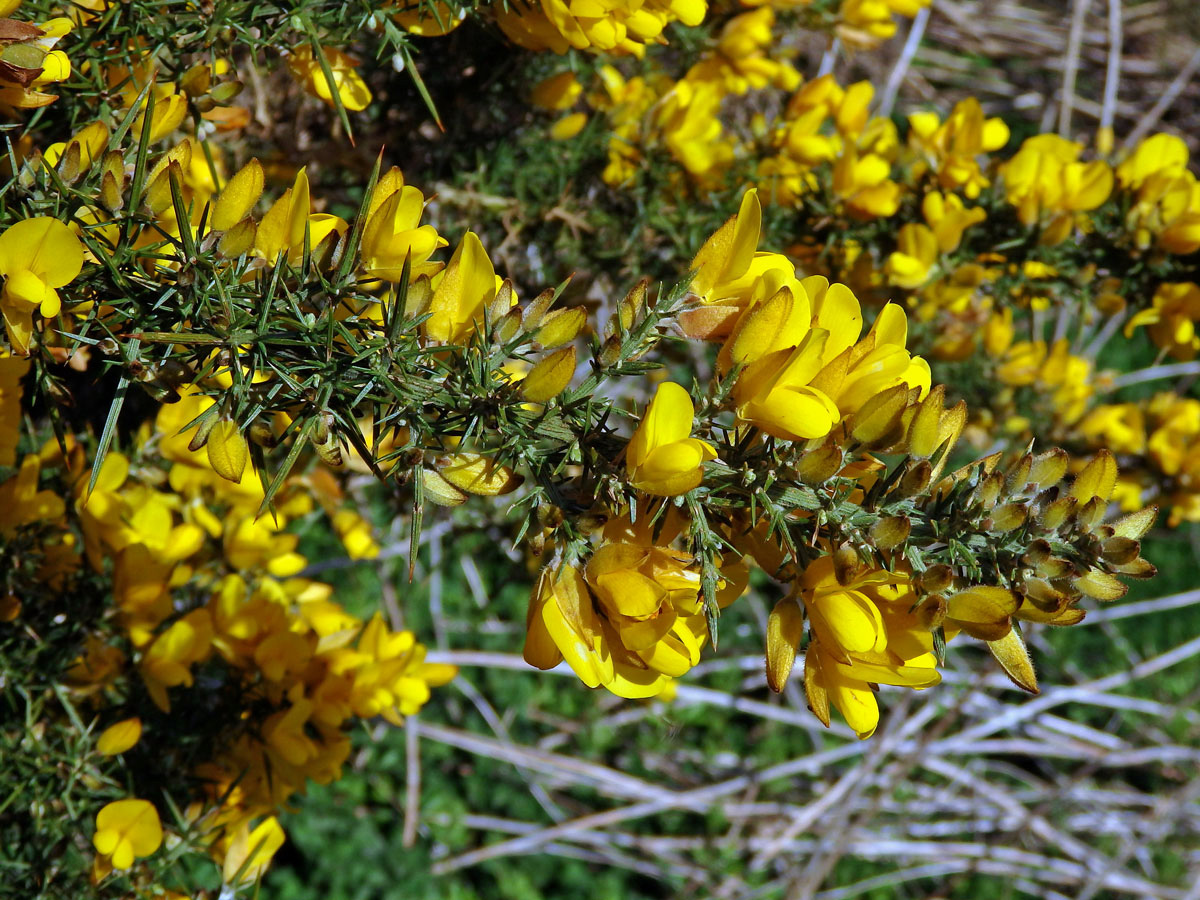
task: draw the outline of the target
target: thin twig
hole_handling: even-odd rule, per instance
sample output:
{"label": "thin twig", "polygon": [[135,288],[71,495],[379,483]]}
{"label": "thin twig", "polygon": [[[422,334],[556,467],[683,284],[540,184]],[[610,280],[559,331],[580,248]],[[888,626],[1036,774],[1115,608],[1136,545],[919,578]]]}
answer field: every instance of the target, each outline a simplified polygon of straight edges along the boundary
{"label": "thin twig", "polygon": [[1121,0],[1108,0],[1108,14],[1107,19],[1109,43],[1102,112],[1099,125],[1101,132],[1108,136],[1105,140],[1111,141],[1121,73],[1121,63],[1123,39],[1123,21]]}
{"label": "thin twig", "polygon": [[420,730],[417,716],[409,716],[405,723],[406,765],[405,781],[406,787],[402,843],[405,848],[414,846],[417,838],[420,814],[421,768],[419,744]]}
{"label": "thin twig", "polygon": [[1156,126],[1162,117],[1179,96],[1200,67],[1200,48],[1197,48],[1183,68],[1167,87],[1156,102],[1145,114],[1128,134],[1122,145],[1127,149],[1132,148],[1152,129]]}
{"label": "thin twig", "polygon": [[925,6],[919,10],[913,20],[899,58],[890,73],[881,98],[878,115],[883,118],[890,117],[901,86],[922,40],[931,12],[931,7]]}
{"label": "thin twig", "polygon": [[1085,19],[1091,0],[1073,0],[1071,21],[1063,79],[1062,95],[1058,113],[1058,133],[1066,138],[1070,136],[1071,119],[1075,101],[1075,88],[1079,65]]}
{"label": "thin twig", "polygon": [[1107,390],[1117,390],[1132,385],[1170,378],[1200,375],[1200,362],[1185,362],[1173,364],[1152,366],[1113,377]]}

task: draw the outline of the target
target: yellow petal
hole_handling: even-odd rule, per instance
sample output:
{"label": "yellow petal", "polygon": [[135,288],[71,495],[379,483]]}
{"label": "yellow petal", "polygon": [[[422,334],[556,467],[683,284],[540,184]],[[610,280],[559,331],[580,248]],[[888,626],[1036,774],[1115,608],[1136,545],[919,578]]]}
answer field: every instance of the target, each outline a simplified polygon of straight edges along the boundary
{"label": "yellow petal", "polygon": [[116,723],[106,729],[97,740],[97,752],[104,756],[110,756],[122,753],[134,746],[141,737],[142,725],[140,718],[134,717]]}

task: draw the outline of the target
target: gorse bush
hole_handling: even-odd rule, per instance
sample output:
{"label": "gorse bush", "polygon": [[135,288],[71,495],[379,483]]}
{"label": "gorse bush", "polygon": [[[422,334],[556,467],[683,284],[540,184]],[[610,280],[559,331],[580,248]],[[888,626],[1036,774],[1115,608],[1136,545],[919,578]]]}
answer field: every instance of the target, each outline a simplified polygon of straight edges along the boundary
{"label": "gorse bush", "polygon": [[[566,664],[586,687],[667,702],[721,634],[721,611],[771,580],[780,586],[766,626],[765,685],[782,692],[794,670],[813,715],[869,739],[880,721],[879,684],[923,690],[939,683],[948,641],[980,641],[1021,689],[1039,691],[1023,627],[1079,623],[1089,599],[1112,601],[1155,572],[1140,547],[1163,505],[1170,525],[1200,520],[1200,399],[1153,384],[1198,373],[1200,193],[1183,139],[1158,133],[1118,151],[1109,126],[1089,145],[1052,133],[1019,141],[975,100],[894,117],[869,84],[800,76],[796,34],[868,52],[928,4],[877,0],[706,5],[703,0],[507,3],[9,2],[0,7],[0,108],[6,118],[0,222],[0,748],[13,800],[0,803],[1,878],[22,896],[250,894],[286,838],[278,818],[307,788],[340,778],[356,720],[402,725],[456,674],[393,616],[352,614],[301,549],[301,528],[334,535],[352,560],[379,556],[381,518],[403,520],[411,576],[424,528],[466,503],[506,531],[528,564],[510,575],[531,585],[523,658],[539,670]],[[470,129],[490,116],[513,122],[495,147]],[[392,165],[394,144],[439,174]],[[285,134],[287,110],[317,126]],[[499,57],[487,84],[470,81]]]}

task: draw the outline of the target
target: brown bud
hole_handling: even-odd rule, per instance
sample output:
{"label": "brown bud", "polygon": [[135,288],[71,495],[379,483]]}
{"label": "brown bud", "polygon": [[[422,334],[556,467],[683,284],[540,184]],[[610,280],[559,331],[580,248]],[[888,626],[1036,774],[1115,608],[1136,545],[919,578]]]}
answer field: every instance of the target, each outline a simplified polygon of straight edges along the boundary
{"label": "brown bud", "polygon": [[990,510],[997,502],[1004,486],[1004,477],[999,473],[991,473],[974,490],[973,501],[981,506],[986,510]]}
{"label": "brown bud", "polygon": [[945,386],[939,384],[933,388],[919,407],[908,428],[908,450],[910,455],[920,458],[927,458],[933,455],[940,444],[940,422],[942,415],[945,397]]}
{"label": "brown bud", "polygon": [[1107,562],[1117,565],[1122,565],[1137,559],[1140,554],[1140,543],[1129,538],[1114,536],[1105,541],[1102,546],[1102,556]]}
{"label": "brown bud", "polygon": [[205,446],[214,427],[219,420],[217,406],[212,406],[199,423],[196,431],[188,445],[188,449],[193,452],[197,452]]}
{"label": "brown bud", "polygon": [[1115,535],[1136,540],[1140,540],[1154,523],[1159,509],[1155,506],[1151,506],[1128,515],[1114,522],[1112,526]]}
{"label": "brown bud", "polygon": [[[497,323],[507,315],[515,306],[515,297],[511,281],[505,278],[489,306],[489,318],[491,322]],[[518,320],[520,315],[518,311]]]}
{"label": "brown bud", "polygon": [[554,310],[544,319],[535,336],[535,340],[545,349],[553,349],[573,341],[586,325],[587,311],[585,307],[577,306],[569,309]]}
{"label": "brown bud", "polygon": [[833,553],[833,562],[835,577],[839,584],[844,586],[852,582],[854,578],[862,568],[862,563],[856,550],[851,544],[844,544]]}
{"label": "brown bud", "polygon": [[1022,558],[1022,562],[1026,565],[1036,567],[1045,562],[1051,555],[1052,549],[1049,543],[1043,539],[1037,539],[1031,543]]}
{"label": "brown bud", "polygon": [[225,105],[229,103],[239,95],[244,90],[244,85],[241,81],[235,80],[230,80],[217,85],[210,90],[209,94],[214,101],[219,105]]}
{"label": "brown bud", "polygon": [[343,465],[343,455],[340,443],[337,437],[334,433],[330,432],[328,440],[321,443],[314,442],[314,447],[322,461],[332,467],[339,467]]}
{"label": "brown bud", "polygon": [[645,307],[649,282],[649,278],[642,278],[629,292],[619,304],[617,317],[622,332],[628,332],[640,318]]}
{"label": "brown bud", "polygon": [[804,681],[806,697],[810,709],[819,721],[827,727],[830,723],[830,702],[820,662],[820,655],[815,652],[811,642],[805,655],[804,668]]}
{"label": "brown bud", "polygon": [[1044,509],[1038,519],[1040,530],[1049,531],[1055,531],[1068,521],[1078,503],[1074,497],[1066,496],[1052,502]]}
{"label": "brown bud", "polygon": [[943,564],[937,564],[920,573],[914,580],[916,586],[921,593],[938,594],[948,589],[953,582],[953,571],[950,566]]}
{"label": "brown bud", "polygon": [[1022,689],[1034,694],[1039,693],[1035,671],[1024,642],[1019,632],[1014,628],[998,640],[988,641],[988,648],[1014,683]]}
{"label": "brown bud", "polygon": [[899,384],[874,396],[849,418],[847,427],[853,437],[865,446],[876,448],[888,447],[902,438],[901,417],[908,404],[909,390],[907,384]]}
{"label": "brown bud", "polygon": [[267,449],[272,449],[278,445],[278,439],[272,427],[267,423],[261,420],[255,420],[250,426],[248,430],[248,436],[254,443]]}
{"label": "brown bud", "polygon": [[1111,601],[1121,598],[1128,590],[1128,586],[1109,573],[1098,571],[1092,571],[1074,580],[1074,586],[1086,595],[1102,601]]}
{"label": "brown bud", "polygon": [[1032,470],[1033,458],[1028,454],[1023,454],[1019,460],[1010,468],[1005,480],[1005,489],[1008,494],[1021,492],[1029,482]]}
{"label": "brown bud", "polygon": [[932,468],[928,460],[919,460],[914,464],[910,464],[909,468],[901,478],[896,492],[901,499],[915,496],[924,492],[929,485],[932,472]]}
{"label": "brown bud", "polygon": [[526,331],[533,331],[540,325],[555,298],[555,293],[553,289],[546,289],[533,300],[525,309],[523,315],[523,324]]}
{"label": "brown bud", "polygon": [[871,528],[870,532],[873,544],[880,550],[889,550],[898,546],[908,539],[911,529],[911,521],[906,515],[880,518]]}
{"label": "brown bud", "polygon": [[468,495],[451,484],[438,473],[429,469],[422,469],[421,474],[424,496],[440,506],[455,506],[460,505],[466,501]]}
{"label": "brown bud", "polygon": [[537,403],[546,403],[566,388],[574,374],[576,366],[576,351],[574,346],[568,345],[553,352],[536,364],[521,383],[520,392],[525,399]]}
{"label": "brown bud", "polygon": [[619,335],[613,335],[606,340],[600,349],[599,360],[600,364],[605,367],[610,367],[616,364],[620,360],[622,345],[622,341]]}
{"label": "brown bud", "polygon": [[805,453],[795,468],[797,478],[806,484],[813,485],[819,485],[831,478],[841,469],[843,462],[843,456],[841,448],[835,443],[831,442]]}
{"label": "brown bud", "polygon": [[918,606],[916,610],[916,617],[921,626],[931,631],[942,626],[946,617],[948,604],[945,597],[939,594],[934,594],[925,598]]}
{"label": "brown bud", "polygon": [[505,345],[516,337],[522,326],[522,314],[518,308],[513,308],[496,319],[492,331],[493,340],[498,344]]}

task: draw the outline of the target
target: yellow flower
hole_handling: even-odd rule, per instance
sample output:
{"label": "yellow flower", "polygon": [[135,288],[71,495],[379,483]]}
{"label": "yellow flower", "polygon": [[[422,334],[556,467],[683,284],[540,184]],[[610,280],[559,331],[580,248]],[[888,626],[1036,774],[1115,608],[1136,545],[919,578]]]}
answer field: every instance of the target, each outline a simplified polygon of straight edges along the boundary
{"label": "yellow flower", "polygon": [[937,192],[931,192],[925,196],[922,202],[922,211],[925,219],[935,236],[941,253],[949,253],[959,248],[965,228],[983,221],[986,217],[985,211],[980,207],[965,208],[962,199],[955,194],[945,194]]}
{"label": "yellow flower", "polygon": [[695,83],[684,80],[679,82],[659,106],[655,121],[670,152],[699,184],[711,183],[733,161],[733,146],[728,139],[723,138],[723,129],[718,115],[724,94],[717,86],[704,82]]}
{"label": "yellow flower", "polygon": [[468,231],[458,245],[448,265],[435,279],[436,285],[430,304],[430,314],[422,326],[427,338],[434,342],[446,344],[462,344],[471,335],[476,325],[482,324],[485,310],[495,297],[499,286],[493,265],[476,233]]}
{"label": "yellow flower", "polygon": [[851,45],[871,47],[892,37],[896,31],[896,24],[892,17],[894,12],[911,18],[922,8],[929,5],[932,0],[843,0],[839,9],[838,34]]}
{"label": "yellow flower", "polygon": [[659,387],[626,450],[626,464],[630,483],[637,489],[660,496],[672,496],[685,493],[697,487],[702,482],[704,461],[716,458],[716,451],[709,443],[690,437],[695,408],[689,394],[680,385],[665,381]]}
{"label": "yellow flower", "polygon": [[560,141],[568,140],[579,134],[587,123],[587,114],[582,112],[575,112],[562,117],[552,125],[549,132],[552,139]]}
{"label": "yellow flower", "polygon": [[547,78],[535,85],[531,93],[531,101],[535,106],[548,111],[562,111],[572,107],[582,92],[582,87],[573,72],[568,70]]}
{"label": "yellow flower", "polygon": [[348,663],[354,666],[353,685],[349,700],[357,717],[368,718],[379,715],[394,725],[403,724],[403,717],[416,714],[430,696],[430,688],[448,683],[458,671],[453,665],[425,663],[426,649],[410,631],[391,632],[377,612],[362,632],[353,657],[344,657],[344,662],[335,663],[335,670]]}
{"label": "yellow flower", "polygon": [[38,490],[41,463],[38,456],[32,454],[25,457],[16,475],[0,483],[0,536],[11,537],[18,528],[41,521],[49,521],[62,518],[65,512],[65,504],[62,497],[52,490]]}
{"label": "yellow flower", "polygon": [[515,43],[532,50],[550,50],[561,55],[571,48],[642,56],[647,43],[659,42],[664,26],[675,19],[693,27],[703,21],[707,6],[706,0],[608,0],[604,4],[581,0],[541,0],[530,4],[496,4],[496,17],[502,31]]}
{"label": "yellow flower", "polygon": [[135,859],[152,855],[162,843],[163,833],[158,813],[152,804],[144,800],[128,799],[109,803],[100,810],[97,816],[93,844],[97,851],[110,859],[113,868],[119,870],[129,869]]}
{"label": "yellow flower", "polygon": [[336,49],[323,47],[321,52],[333,78],[332,88],[320,63],[315,57],[311,46],[304,45],[296,48],[287,60],[290,71],[304,86],[306,91],[331,106],[335,105],[333,98],[335,91],[343,108],[350,111],[362,111],[372,100],[371,92],[359,74],[355,71],[360,64],[358,60]]}
{"label": "yellow flower", "polygon": [[248,821],[243,821],[235,831],[225,852],[222,868],[224,882],[228,884],[241,884],[255,882],[268,867],[273,857],[285,840],[285,834],[277,819],[273,816],[265,819],[251,831]]}
{"label": "yellow flower", "polygon": [[[670,548],[682,522],[669,512],[661,533],[653,540],[643,519],[635,527],[626,520],[612,520],[604,531],[605,541],[587,563],[586,575],[573,565],[544,569],[530,597],[524,658],[536,668],[549,669],[565,660],[587,687],[602,687],[623,698],[655,697],[699,661],[700,650],[708,635],[698,571],[694,571],[691,554]],[[749,573],[741,561],[723,568],[717,594],[718,606],[725,607],[744,591]]]}
{"label": "yellow flower", "polygon": [[900,187],[890,179],[891,167],[887,160],[873,153],[860,154],[854,147],[847,147],[835,165],[833,175],[834,194],[844,201],[850,214],[861,219],[893,216],[899,208]]}
{"label": "yellow flower", "polygon": [[1117,166],[1116,177],[1122,187],[1137,190],[1148,180],[1155,176],[1173,178],[1181,175],[1187,170],[1189,152],[1184,141],[1177,136],[1159,133],[1143,139],[1129,156]]}
{"label": "yellow flower", "polygon": [[1185,360],[1195,359],[1200,348],[1200,337],[1196,333],[1195,323],[1200,319],[1200,286],[1191,282],[1161,283],[1155,291],[1151,307],[1136,312],[1125,325],[1125,336],[1130,338],[1136,328],[1145,325],[1151,338],[1157,346],[1167,351],[1176,359]]}
{"label": "yellow flower", "polygon": [[432,226],[419,224],[427,201],[420,190],[404,183],[403,175],[398,168],[393,168],[381,177],[372,194],[360,249],[364,273],[367,277],[400,282],[406,258],[410,265],[410,277],[414,279],[422,275],[432,275],[442,267],[441,262],[431,261],[431,254],[448,243]]}
{"label": "yellow flower", "polygon": [[454,30],[465,20],[468,11],[465,7],[454,13],[446,3],[438,1],[428,4],[424,3],[419,0],[405,0],[404,5],[393,14],[393,20],[408,32],[423,37],[436,37],[443,36]]}
{"label": "yellow flower", "polygon": [[1096,446],[1102,446],[1116,453],[1143,454],[1146,448],[1146,435],[1143,411],[1140,405],[1131,403],[1105,404],[1094,408],[1078,425],[1080,432]]}
{"label": "yellow flower", "polygon": [[293,186],[273,204],[261,221],[254,238],[254,251],[272,266],[282,251],[290,264],[297,265],[302,260],[307,233],[309,247],[314,255],[318,255],[322,243],[344,233],[349,225],[339,217],[327,214],[314,214],[310,212],[310,192],[306,169],[302,168],[297,174]]}
{"label": "yellow flower", "polygon": [[[861,739],[871,736],[877,726],[879,714],[872,686],[883,683],[924,689],[940,682],[931,631],[916,615],[917,598],[905,573],[866,569],[850,573],[844,585],[837,580],[832,556],[823,556],[807,567],[797,585],[798,597],[807,613],[813,635],[805,655],[804,683],[811,709],[827,725],[831,704],[840,711]],[[772,681],[781,690],[801,637],[794,598],[784,598],[772,614],[773,623],[768,628],[768,671],[779,671],[784,677]]]}
{"label": "yellow flower", "polygon": [[1113,172],[1106,162],[1097,159],[1087,163],[1077,161],[1083,146],[1050,133],[1027,139],[1018,152],[1003,168],[1007,200],[1017,208],[1020,221],[1027,226],[1043,224],[1042,243],[1050,245],[1059,243],[1067,237],[1075,220],[1074,214],[1096,209],[1107,200],[1113,185]]}
{"label": "yellow flower", "polygon": [[774,41],[771,29],[775,22],[774,11],[767,5],[756,10],[736,16],[728,21],[723,28],[715,51],[707,54],[688,71],[685,78],[691,82],[708,81],[720,87],[722,93],[745,94],[751,89],[762,89],[772,85],[786,91],[795,90],[801,80],[800,74],[789,64],[772,59],[765,54]]}
{"label": "yellow flower", "polygon": [[998,150],[1006,144],[1011,133],[1001,118],[985,119],[979,101],[974,98],[967,98],[956,105],[947,119],[942,123],[935,112],[915,112],[909,116],[909,141],[937,174],[940,187],[948,190],[961,189],[967,198],[974,199],[990,183],[980,168],[978,158],[980,154]]}
{"label": "yellow flower", "polygon": [[910,223],[901,227],[897,237],[897,250],[889,256],[884,268],[890,283],[903,288],[912,289],[919,287],[927,280],[938,256],[938,241],[934,232],[925,225],[918,223]]}
{"label": "yellow flower", "polygon": [[750,189],[744,194],[737,214],[725,222],[704,244],[692,262],[694,274],[690,289],[704,306],[687,310],[680,314],[680,325],[689,336],[713,340],[728,337],[745,307],[768,297],[781,287],[788,286],[794,290],[797,284],[794,265],[781,254],[757,251],[761,227],[761,208],[756,189]]}
{"label": "yellow flower", "polygon": [[901,385],[918,389],[920,399],[927,394],[931,386],[931,372],[928,363],[921,357],[911,355],[906,348],[907,334],[907,317],[902,307],[890,302],[881,309],[869,333],[845,354],[845,370],[838,359],[831,360],[826,370],[822,372],[819,381],[844,418],[856,413],[870,400],[885,391]]}
{"label": "yellow flower", "polygon": [[191,667],[207,658],[211,654],[213,633],[211,616],[207,609],[196,609],[178,620],[156,638],[146,651],[141,662],[141,672],[151,697],[159,708],[166,712],[170,712],[170,703],[166,688],[180,685],[190,686],[193,682]]}
{"label": "yellow flower", "polygon": [[[723,349],[732,365],[744,365],[733,390],[740,419],[784,440],[805,440],[827,435],[839,418],[838,408],[825,392],[811,385],[827,361],[848,348],[856,339],[862,322],[857,300],[845,285],[834,285],[821,292],[823,278],[814,275],[797,286],[781,288],[769,298],[745,311]],[[814,313],[809,287],[819,294],[819,309]]]}
{"label": "yellow flower", "polygon": [[67,285],[79,275],[83,264],[83,249],[78,239],[68,226],[51,217],[36,217],[16,223],[0,234],[0,273],[4,278],[3,290],[0,294],[0,311],[3,315],[10,344],[15,354],[27,354],[33,328],[32,315],[36,309],[44,317],[55,317],[61,308],[61,299],[56,289]]}

